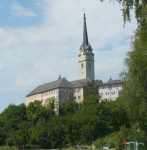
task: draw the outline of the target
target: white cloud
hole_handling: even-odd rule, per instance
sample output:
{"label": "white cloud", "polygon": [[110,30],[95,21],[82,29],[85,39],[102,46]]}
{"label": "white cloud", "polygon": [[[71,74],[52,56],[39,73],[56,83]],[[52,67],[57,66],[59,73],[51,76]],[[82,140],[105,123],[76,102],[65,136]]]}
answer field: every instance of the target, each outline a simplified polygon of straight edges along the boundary
{"label": "white cloud", "polygon": [[11,12],[10,13],[17,17],[17,16],[22,17],[37,17],[37,14],[35,12],[21,6],[19,3],[15,2],[14,2],[11,7]]}
{"label": "white cloud", "polygon": [[[131,31],[137,27],[134,18],[131,24],[127,24],[125,28],[123,28],[123,21],[120,10],[120,6],[111,4],[106,2],[102,3],[96,0],[88,1],[90,0],[55,0],[57,1],[40,0],[38,5],[42,10],[43,17],[41,25],[35,25],[31,27],[5,29],[0,29],[0,78],[0,83],[4,82],[5,87],[1,87],[0,91],[19,91],[28,90],[28,92],[40,84],[58,79],[59,72],[63,78],[64,76],[69,80],[74,80],[78,79],[78,59],[79,49],[82,42],[83,12],[83,8],[86,8],[87,25],[89,38],[90,43],[94,50],[95,56],[95,77],[104,81],[107,81],[111,73],[113,79],[117,79],[119,74],[123,67],[124,54],[129,50],[129,42],[126,38],[133,32]],[[12,7],[12,13],[16,16],[36,17],[37,16],[34,12],[30,11],[26,8],[24,8],[17,3],[14,3]],[[108,44],[112,44],[112,50],[98,51]],[[121,44],[126,40],[126,44]]]}

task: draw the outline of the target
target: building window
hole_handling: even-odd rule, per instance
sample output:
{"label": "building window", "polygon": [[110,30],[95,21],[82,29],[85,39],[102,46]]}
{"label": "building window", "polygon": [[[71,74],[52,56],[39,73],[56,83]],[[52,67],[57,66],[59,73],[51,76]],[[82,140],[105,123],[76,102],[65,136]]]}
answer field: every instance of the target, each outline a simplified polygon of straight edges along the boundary
{"label": "building window", "polygon": [[43,97],[43,93],[41,93],[41,97]]}
{"label": "building window", "polygon": [[77,92],[80,92],[80,89],[78,89]]}
{"label": "building window", "polygon": [[50,96],[50,91],[48,92],[49,94]]}
{"label": "building window", "polygon": [[103,88],[104,90],[104,87]]}
{"label": "building window", "polygon": [[108,94],[109,96],[109,91]]}
{"label": "building window", "polygon": [[115,96],[115,92],[114,90],[114,94]]}
{"label": "building window", "polygon": [[89,68],[91,68],[91,63],[89,63]]}
{"label": "building window", "polygon": [[109,86],[109,90],[112,90],[112,86]]}
{"label": "building window", "polygon": [[107,96],[107,91],[106,94]]}
{"label": "building window", "polygon": [[55,95],[55,91],[54,89],[54,93]]}
{"label": "building window", "polygon": [[62,90],[62,93],[64,93],[64,90]]}
{"label": "building window", "polygon": [[36,100],[36,95],[35,98]]}
{"label": "building window", "polygon": [[52,90],[52,94],[53,96],[53,92]]}
{"label": "building window", "polygon": [[75,88],[74,93],[76,93],[76,89]]}
{"label": "building window", "polygon": [[29,98],[28,99],[29,101]]}
{"label": "building window", "polygon": [[74,98],[76,101],[76,96]]}
{"label": "building window", "polygon": [[81,65],[81,68],[84,68],[83,62]]}
{"label": "building window", "polygon": [[62,100],[64,100],[64,96],[62,96]]}
{"label": "building window", "polygon": [[113,95],[113,92],[110,93]]}
{"label": "building window", "polygon": [[105,90],[107,87],[108,86],[105,86]]}
{"label": "building window", "polygon": [[45,97],[45,92],[44,95]]}
{"label": "building window", "polygon": [[43,103],[43,99],[42,98],[41,103]]}
{"label": "building window", "polygon": [[78,96],[78,100],[79,99],[82,97]]}
{"label": "building window", "polygon": [[67,88],[67,94],[69,92]]}
{"label": "building window", "polygon": [[67,97],[67,100],[69,100],[69,97]]}

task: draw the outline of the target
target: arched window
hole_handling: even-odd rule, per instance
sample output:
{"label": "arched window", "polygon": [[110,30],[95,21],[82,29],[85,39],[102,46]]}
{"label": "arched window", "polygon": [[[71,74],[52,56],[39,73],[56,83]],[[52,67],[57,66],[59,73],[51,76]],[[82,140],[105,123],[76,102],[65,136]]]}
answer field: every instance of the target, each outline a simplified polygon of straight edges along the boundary
{"label": "arched window", "polygon": [[81,65],[81,68],[84,68],[83,62]]}

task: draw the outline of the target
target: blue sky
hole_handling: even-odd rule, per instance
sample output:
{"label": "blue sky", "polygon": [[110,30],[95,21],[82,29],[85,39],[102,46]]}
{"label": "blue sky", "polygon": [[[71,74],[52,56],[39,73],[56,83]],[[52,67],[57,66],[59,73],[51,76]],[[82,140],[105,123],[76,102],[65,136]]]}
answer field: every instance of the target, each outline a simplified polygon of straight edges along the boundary
{"label": "blue sky", "polygon": [[[37,86],[46,82],[50,82],[56,80],[60,73],[62,77],[66,77],[69,81],[78,79],[78,59],[79,49],[82,42],[83,22],[83,9],[86,8],[86,13],[87,25],[89,41],[93,49],[95,56],[95,75],[96,79],[101,79],[104,83],[108,80],[111,73],[112,79],[118,79],[118,75],[124,67],[123,62],[126,52],[130,50],[130,41],[128,38],[136,28],[136,20],[132,17],[131,23],[126,24],[125,28],[123,28],[123,23],[122,12],[120,11],[121,7],[117,3],[113,4],[106,1],[102,3],[98,0],[54,0],[27,0],[23,1],[17,0],[1,0],[0,3],[0,113],[11,103],[17,104],[25,103],[25,96],[33,89]],[[132,11],[132,16],[135,14]]]}

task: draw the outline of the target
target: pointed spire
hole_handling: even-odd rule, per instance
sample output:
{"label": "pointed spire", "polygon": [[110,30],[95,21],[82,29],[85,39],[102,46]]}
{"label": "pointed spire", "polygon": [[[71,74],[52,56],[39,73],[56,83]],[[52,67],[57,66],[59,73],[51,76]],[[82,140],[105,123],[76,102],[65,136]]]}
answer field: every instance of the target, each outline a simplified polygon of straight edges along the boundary
{"label": "pointed spire", "polygon": [[61,75],[59,73],[59,77],[58,80],[61,79]]}
{"label": "pointed spire", "polygon": [[84,12],[84,16],[83,20],[84,18],[83,23],[83,44],[84,50],[88,45],[88,37],[87,30],[86,21],[85,14]]}

